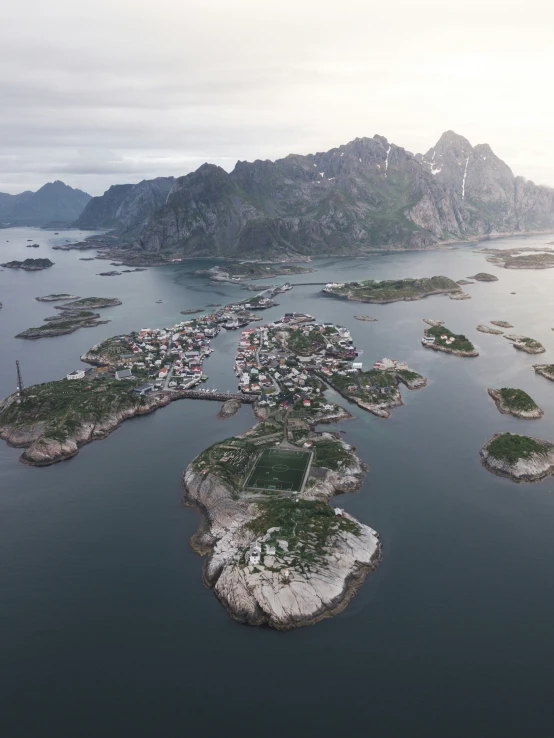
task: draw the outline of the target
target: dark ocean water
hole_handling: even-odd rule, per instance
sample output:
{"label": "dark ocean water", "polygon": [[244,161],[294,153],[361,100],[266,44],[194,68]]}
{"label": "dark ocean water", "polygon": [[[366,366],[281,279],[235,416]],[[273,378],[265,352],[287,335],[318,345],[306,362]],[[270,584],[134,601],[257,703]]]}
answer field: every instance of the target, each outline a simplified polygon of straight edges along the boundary
{"label": "dark ocean water", "polygon": [[[486,736],[549,738],[554,735],[554,709],[551,695],[554,670],[554,478],[532,485],[517,485],[489,474],[479,463],[479,448],[496,430],[515,430],[554,440],[554,385],[531,371],[533,362],[554,362],[554,270],[511,272],[486,263],[471,245],[447,251],[316,261],[317,272],[292,280],[300,282],[445,274],[457,280],[481,270],[497,273],[499,282],[466,287],[474,299],[457,303],[442,297],[382,306],[345,303],[320,296],[318,286],[303,286],[279,297],[280,306],[265,313],[269,320],[292,308],[350,326],[366,365],[383,356],[402,359],[429,378],[428,388],[404,395],[406,404],[385,421],[355,409],[355,419],[338,425],[371,468],[361,492],[341,499],[341,505],[382,533],[384,560],[341,615],[312,627],[285,633],[236,625],[201,581],[201,561],[187,543],[200,522],[196,512],[181,505],[180,475],[193,457],[208,444],[249,427],[254,420],[248,407],[226,422],[216,420],[217,403],[182,401],[149,416],[127,422],[106,440],[87,445],[74,460],[39,470],[18,463],[19,451],[0,443],[0,735],[4,738],[102,738],[202,735],[314,736],[449,737]],[[107,262],[80,262],[78,252],[51,252],[47,244],[82,237],[76,232],[53,234],[31,229],[0,230],[1,260],[49,255],[57,265],[38,274],[4,270],[0,278],[0,396],[14,391],[14,360],[19,357],[26,384],[58,378],[79,365],[79,354],[103,337],[134,328],[174,324],[181,309],[248,295],[234,285],[208,286],[205,278],[192,274],[203,262],[192,262],[109,278],[97,277]],[[33,297],[59,291],[121,298],[124,305],[104,311],[111,324],[52,339],[21,341],[12,336],[55,312],[52,305],[35,302]],[[422,349],[423,317],[443,319],[452,330],[466,333],[482,352],[478,359],[460,359]],[[525,421],[500,415],[486,393],[487,386],[521,386],[546,410],[542,421]],[[237,384],[232,370],[237,334],[221,332],[206,366],[210,386],[231,390]],[[492,319],[510,320],[516,331],[542,340],[548,352],[536,358],[515,351],[505,338],[477,333],[474,326]],[[352,319],[358,313],[373,314],[380,322],[365,324]],[[521,245],[545,244],[552,236],[526,238]],[[41,250],[24,249],[28,238],[42,244]]]}

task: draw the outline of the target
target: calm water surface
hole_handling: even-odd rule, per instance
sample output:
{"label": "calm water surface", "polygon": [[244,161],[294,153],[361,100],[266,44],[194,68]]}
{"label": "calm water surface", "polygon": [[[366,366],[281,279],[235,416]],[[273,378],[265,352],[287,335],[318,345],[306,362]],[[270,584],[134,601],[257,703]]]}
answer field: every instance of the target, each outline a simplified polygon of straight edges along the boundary
{"label": "calm water surface", "polygon": [[[361,491],[340,501],[348,510],[381,532],[384,560],[341,616],[287,634],[235,625],[200,579],[201,561],[187,544],[200,519],[181,503],[180,475],[192,458],[208,444],[248,428],[254,420],[247,406],[227,422],[215,419],[216,403],[183,401],[147,417],[129,421],[106,440],[85,446],[75,460],[39,470],[18,463],[19,451],[0,443],[0,731],[2,738],[103,738],[202,735],[316,736],[451,737],[486,736],[549,738],[554,735],[554,709],[551,695],[554,672],[554,478],[534,485],[517,485],[489,474],[480,466],[478,451],[494,431],[517,430],[554,440],[554,385],[531,371],[534,361],[554,362],[554,271],[507,271],[487,263],[470,245],[448,251],[386,255],[365,259],[319,260],[315,274],[298,276],[296,282],[445,275],[458,279],[482,270],[498,274],[499,282],[468,286],[473,299],[459,303],[443,297],[383,306],[338,302],[321,296],[317,285],[301,286],[279,298],[280,306],[266,312],[268,320],[296,308],[350,327],[366,365],[383,356],[403,359],[430,379],[427,389],[404,395],[406,402],[387,422],[355,409],[355,419],[338,425],[371,468]],[[197,261],[109,278],[95,276],[107,263],[78,261],[82,253],[51,251],[51,244],[83,238],[77,231],[53,233],[21,228],[0,231],[1,260],[49,255],[56,265],[37,274],[6,270],[0,274],[0,397],[14,391],[14,358],[20,359],[26,384],[58,378],[79,365],[79,354],[106,336],[136,328],[174,324],[181,309],[228,302],[248,294],[235,285],[210,285],[193,271],[207,263]],[[55,312],[53,306],[35,301],[35,296],[61,291],[120,298],[124,305],[103,311],[112,323],[54,339],[23,341],[12,336]],[[466,333],[482,352],[478,359],[461,359],[424,350],[419,343],[425,317],[444,319],[452,330]],[[546,411],[540,422],[501,416],[485,392],[488,386],[516,386],[527,390]],[[234,390],[233,362],[237,333],[221,333],[206,367],[210,386]],[[516,352],[505,338],[477,333],[476,324],[501,318],[544,343],[547,353],[537,358]],[[380,322],[365,324],[352,319],[356,313],[373,314]],[[522,239],[522,245],[542,245],[553,236]],[[42,244],[40,250],[26,250],[27,238]],[[504,240],[493,245],[511,247],[520,242]]]}

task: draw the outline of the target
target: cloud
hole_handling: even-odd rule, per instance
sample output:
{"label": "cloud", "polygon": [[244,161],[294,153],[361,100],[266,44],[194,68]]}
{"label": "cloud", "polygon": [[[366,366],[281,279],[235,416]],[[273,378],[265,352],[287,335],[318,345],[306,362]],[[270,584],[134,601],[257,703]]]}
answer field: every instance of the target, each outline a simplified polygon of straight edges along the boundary
{"label": "cloud", "polygon": [[412,151],[427,151],[445,129],[454,129],[475,143],[488,142],[516,173],[554,185],[554,159],[551,128],[554,104],[548,93],[553,56],[549,38],[554,12],[537,0],[530,0],[523,15],[519,3],[505,1],[500,14],[495,0],[468,0],[458,5],[430,0],[393,0],[385,4],[322,0],[281,0],[276,4],[239,0],[205,0],[201,3],[161,0],[146,5],[136,0],[98,0],[88,4],[65,0],[23,0],[4,11],[0,33],[0,191],[35,189],[55,177],[97,195],[114,183],[171,174],[179,177],[207,160],[231,170],[237,159],[269,158],[325,150],[359,136],[379,134]]}

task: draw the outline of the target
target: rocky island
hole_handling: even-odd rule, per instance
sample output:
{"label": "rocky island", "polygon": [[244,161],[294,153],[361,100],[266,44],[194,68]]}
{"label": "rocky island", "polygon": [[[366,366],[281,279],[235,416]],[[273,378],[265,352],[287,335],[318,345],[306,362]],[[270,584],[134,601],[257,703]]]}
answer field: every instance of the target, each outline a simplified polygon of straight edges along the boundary
{"label": "rocky island", "polygon": [[14,260],[0,265],[2,267],[14,269],[21,269],[27,271],[37,271],[46,269],[54,265],[54,262],[47,258],[29,258],[22,261],[18,261]]}
{"label": "rocky island", "polygon": [[[110,322],[106,320],[100,320],[100,314],[91,311],[95,309],[121,305],[121,301],[115,298],[106,298],[91,297],[87,298],[79,298],[61,305],[56,305],[55,309],[60,310],[59,314],[45,318],[45,325],[29,328],[16,335],[16,338],[29,339],[35,339],[58,336],[72,333],[80,328],[93,327]],[[42,300],[47,302],[62,299],[67,299],[67,297],[59,297],[54,295]]]}
{"label": "rocky island", "polygon": [[427,348],[462,357],[478,357],[479,353],[474,346],[464,334],[455,334],[443,325],[432,326],[426,330],[422,341],[422,345]]}
{"label": "rocky island", "polygon": [[468,278],[469,279],[482,282],[491,282],[498,281],[498,277],[488,273],[480,272]]}
{"label": "rocky island", "polygon": [[502,413],[525,419],[540,419],[545,413],[527,393],[522,390],[513,388],[502,388],[498,390],[489,388],[487,392],[494,401],[498,410]]}
{"label": "rocky island", "polygon": [[492,328],[491,327],[486,325],[487,324],[480,324],[475,328],[480,332],[495,335],[502,335],[503,331],[498,329]]}
{"label": "rocky island", "polygon": [[505,328],[510,329],[508,328],[513,328],[513,325],[506,321],[502,320],[491,320],[490,323],[501,328]]}
{"label": "rocky island", "polygon": [[532,248],[534,247],[521,247],[510,249],[484,249],[483,252],[489,254],[487,261],[507,269],[531,269],[540,270],[554,267],[554,250],[546,247]]}
{"label": "rocky island", "polygon": [[269,278],[282,275],[289,276],[289,275],[310,273],[314,271],[313,269],[301,266],[295,263],[253,262],[244,262],[230,263],[223,266],[215,266],[208,270],[198,270],[196,274],[204,274],[210,277],[210,280],[216,282],[239,282],[263,278]]}
{"label": "rocky island", "polygon": [[460,286],[452,280],[444,276],[435,276],[429,278],[390,280],[383,281],[369,280],[346,283],[328,283],[323,290],[323,294],[334,297],[353,301],[371,303],[380,303],[384,304],[404,300],[408,301],[421,299],[432,295],[445,294],[450,295],[462,293]]}
{"label": "rocky island", "polygon": [[554,365],[541,364],[532,365],[535,373],[536,373],[554,382]]}
{"label": "rocky island", "polygon": [[482,463],[488,470],[497,475],[506,477],[516,482],[531,482],[540,480],[554,472],[554,444],[548,441],[511,433],[501,433],[493,436],[485,445],[480,453]]}
{"label": "rocky island", "polygon": [[48,295],[36,297],[35,299],[40,302],[49,302],[71,300],[75,300],[80,298],[78,296],[67,293],[56,293]]}
{"label": "rocky island", "polygon": [[361,486],[367,468],[338,434],[305,432],[306,441],[293,444],[284,440],[277,447],[272,439],[284,429],[273,416],[242,436],[230,438],[207,449],[188,466],[183,478],[184,500],[203,514],[204,524],[190,542],[195,551],[208,556],[203,571],[204,580],[235,620],[253,625],[266,624],[281,630],[312,624],[342,610],[370,571],[374,569],[380,560],[381,546],[377,533],[340,509],[329,506],[330,499],[338,494],[355,491]]}
{"label": "rocky island", "polygon": [[368,322],[378,322],[378,319],[374,318],[375,317],[360,315],[353,316],[356,320]]}
{"label": "rocky island", "polygon": [[505,334],[503,337],[510,341],[515,349],[521,351],[531,354],[537,354],[546,352],[544,346],[536,340],[525,336],[510,334]]}

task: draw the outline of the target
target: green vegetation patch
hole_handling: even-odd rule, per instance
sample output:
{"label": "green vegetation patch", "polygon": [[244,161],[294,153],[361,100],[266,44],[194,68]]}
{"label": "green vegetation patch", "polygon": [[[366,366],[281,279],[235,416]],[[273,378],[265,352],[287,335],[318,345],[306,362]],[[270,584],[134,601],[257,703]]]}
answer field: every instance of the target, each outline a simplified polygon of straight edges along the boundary
{"label": "green vegetation patch", "polygon": [[537,409],[537,405],[531,397],[527,393],[520,389],[510,388],[501,388],[499,391],[503,402],[510,408],[522,411],[531,411]]}
{"label": "green vegetation patch", "polygon": [[339,471],[349,465],[352,459],[350,451],[344,447],[342,443],[338,440],[322,439],[314,443],[315,454],[314,463],[316,466],[330,469],[334,471]]}
{"label": "green vegetation patch", "polygon": [[321,332],[314,330],[305,333],[300,329],[291,331],[288,337],[288,346],[290,350],[296,353],[308,356],[325,348],[326,344],[325,338]]}
{"label": "green vegetation patch", "polygon": [[435,276],[427,278],[409,278],[397,280],[386,280],[382,281],[370,280],[348,283],[342,287],[335,290],[338,294],[345,294],[350,293],[353,298],[371,302],[385,302],[422,297],[430,293],[451,292],[460,291],[460,286],[454,281],[444,276]]}
{"label": "green vegetation patch", "polygon": [[526,459],[536,454],[545,454],[551,450],[552,444],[545,442],[541,442],[529,437],[510,433],[505,433],[496,437],[488,444],[487,449],[488,453],[493,457],[500,460],[506,460],[509,464],[514,464],[521,459]]}
{"label": "green vegetation patch", "polygon": [[136,407],[144,401],[141,397],[131,392],[136,383],[109,379],[77,380],[69,380],[65,379],[27,387],[20,403],[14,402],[0,413],[0,423],[22,428],[44,423],[44,437],[63,441],[85,422],[99,423],[108,416],[124,409]]}

